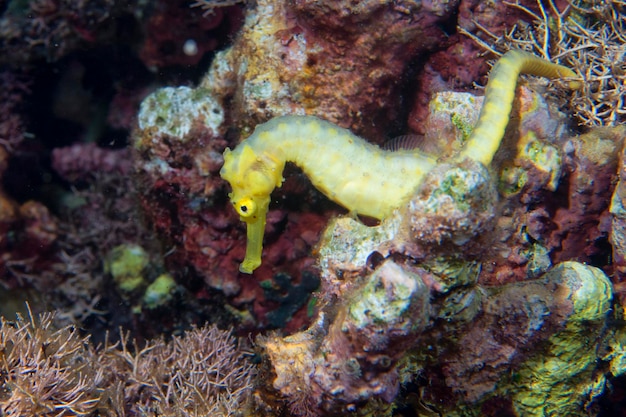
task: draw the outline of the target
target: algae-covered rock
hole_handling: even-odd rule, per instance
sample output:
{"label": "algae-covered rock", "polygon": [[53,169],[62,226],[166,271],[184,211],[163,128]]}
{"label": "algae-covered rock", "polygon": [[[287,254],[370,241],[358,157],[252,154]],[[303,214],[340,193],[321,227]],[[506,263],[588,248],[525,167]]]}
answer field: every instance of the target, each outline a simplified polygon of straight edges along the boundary
{"label": "algae-covered rock", "polygon": [[543,173],[548,177],[546,188],[551,191],[555,191],[558,185],[559,180],[561,176],[562,164],[562,159],[560,153],[557,147],[544,141],[539,140],[534,131],[528,131],[527,134],[520,138],[518,145],[518,158],[521,163],[528,163]]}
{"label": "algae-covered rock", "polygon": [[513,385],[506,390],[513,393],[513,405],[519,415],[532,417],[589,415],[583,407],[604,391],[605,377],[597,368],[598,353],[596,349],[605,330],[607,315],[611,308],[612,294],[612,286],[606,275],[600,269],[574,262],[562,262],[548,272],[545,279],[560,286],[556,297],[565,297],[572,303],[572,312],[564,324],[564,328],[551,336],[547,341],[545,349],[541,349],[518,368]]}
{"label": "algae-covered rock", "polygon": [[131,292],[139,288],[145,284],[144,270],[149,262],[149,255],[141,246],[132,244],[124,244],[113,248],[106,258],[104,266],[105,272],[110,273],[119,289],[125,292]]}
{"label": "algae-covered rock", "polygon": [[470,161],[466,161],[460,165],[446,164],[440,164],[427,175],[416,194],[409,203],[405,218],[407,230],[411,230],[413,239],[426,244],[440,244],[444,242],[451,242],[460,247],[479,234],[490,228],[495,214],[495,204],[497,200],[497,193],[488,170],[480,164]]}
{"label": "algae-covered rock", "polygon": [[171,300],[173,296],[173,292],[176,287],[176,283],[170,274],[165,273],[158,276],[155,281],[148,286],[143,296],[143,302],[147,308],[152,309],[164,305]]}
{"label": "algae-covered rock", "polygon": [[387,345],[390,340],[403,334],[407,335],[417,329],[423,329],[428,323],[430,314],[429,291],[418,274],[405,269],[391,261],[386,261],[369,276],[367,282],[355,295],[354,299],[348,306],[348,313],[343,328],[347,331],[351,332],[354,339],[362,339],[362,345],[365,350],[384,350],[390,355],[394,349]]}
{"label": "algae-covered rock", "polygon": [[425,139],[428,144],[436,149],[438,153],[445,155],[455,152],[462,148],[477,121],[481,106],[483,101],[483,97],[478,97],[470,93],[458,92],[445,91],[434,94],[429,103],[428,127],[425,134]]}
{"label": "algae-covered rock", "polygon": [[[477,310],[467,324],[459,326],[458,321],[464,315],[453,312],[444,318],[441,314],[463,299],[457,298],[458,291],[453,291],[440,300],[431,301],[434,310],[442,318],[458,322],[451,326],[446,322],[447,332],[441,324],[426,330],[421,340],[428,340],[429,336],[436,335],[437,341],[429,344],[415,343],[402,362],[404,379],[408,370],[413,369],[419,375],[428,375],[430,382],[422,388],[422,402],[445,416],[483,416],[485,409],[500,410],[489,415],[508,415],[537,417],[558,416],[589,416],[587,407],[604,391],[606,378],[598,360],[603,359],[610,363],[615,375],[623,372],[624,354],[623,337],[613,333],[607,324],[613,296],[612,287],[606,275],[599,269],[576,262],[564,262],[556,266],[540,278],[493,288],[476,287],[462,293],[467,297],[476,292],[480,293]],[[606,343],[610,346],[611,354],[602,358]]]}
{"label": "algae-covered rock", "polygon": [[366,266],[368,258],[374,251],[379,250],[382,244],[392,240],[398,232],[400,225],[400,217],[396,213],[376,227],[369,227],[355,219],[348,217],[334,218],[327,226],[320,240],[319,249],[319,263],[323,270],[339,269],[344,270],[358,270]]}
{"label": "algae-covered rock", "polygon": [[[224,115],[222,106],[209,90],[200,88],[194,89],[187,87],[166,87],[156,91],[143,100],[138,116],[138,122],[140,130],[147,130],[155,134],[165,134],[182,141],[186,140],[195,123],[201,123],[214,132],[218,132],[223,122]],[[135,144],[138,148],[150,145],[137,139]]]}

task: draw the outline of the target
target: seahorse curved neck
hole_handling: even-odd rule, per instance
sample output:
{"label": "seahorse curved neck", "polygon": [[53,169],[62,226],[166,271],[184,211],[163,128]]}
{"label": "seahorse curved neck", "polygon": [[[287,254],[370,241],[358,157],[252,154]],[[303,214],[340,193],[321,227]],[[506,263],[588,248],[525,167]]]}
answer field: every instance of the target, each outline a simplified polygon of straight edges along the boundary
{"label": "seahorse curved neck", "polygon": [[[311,116],[282,116],[258,126],[253,134],[233,150],[226,149],[221,175],[233,187],[229,196],[242,221],[246,221],[248,241],[245,258],[240,267],[241,272],[250,273],[261,264],[262,242],[270,195],[274,188],[281,185],[283,169],[286,162],[293,162],[301,168],[318,190],[353,213],[382,219],[406,202],[421,183],[424,177],[436,165],[436,159],[416,151],[384,151],[356,136],[347,130]],[[472,159],[489,166],[500,145],[513,103],[517,78],[521,72],[552,78],[576,76],[571,69],[548,62],[522,51],[508,51],[493,69],[486,91],[483,107],[476,126],[456,160]],[[579,88],[580,82],[570,82],[569,88]]]}
{"label": "seahorse curved neck", "polygon": [[277,160],[277,166],[284,165],[284,162],[292,162],[303,170],[314,186],[329,198],[354,213],[381,219],[385,217],[407,200],[423,179],[424,175],[435,166],[436,160],[417,151],[385,151],[353,134],[347,130],[312,116],[281,116],[259,126],[245,142],[258,153],[270,156]]}

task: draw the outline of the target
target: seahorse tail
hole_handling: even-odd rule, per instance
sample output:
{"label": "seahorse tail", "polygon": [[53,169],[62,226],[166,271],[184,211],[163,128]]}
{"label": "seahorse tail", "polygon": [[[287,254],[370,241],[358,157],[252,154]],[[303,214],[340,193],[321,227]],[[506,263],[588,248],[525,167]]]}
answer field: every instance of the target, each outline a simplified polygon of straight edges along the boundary
{"label": "seahorse tail", "polygon": [[[518,77],[522,73],[551,78],[575,77],[576,73],[569,68],[549,62],[527,52],[517,50],[513,50],[506,53],[493,67],[486,89],[484,101],[478,121],[469,138],[465,148],[461,153],[461,159],[470,158],[488,166],[499,147],[507,125],[515,96],[515,90]],[[568,86],[574,89],[580,87],[580,83],[572,80]]]}
{"label": "seahorse tail", "polygon": [[[521,73],[544,77],[549,79],[566,78],[576,78],[577,74],[571,69],[567,67],[547,61],[529,53],[522,51],[509,51],[521,57],[515,59],[523,60],[522,61]],[[578,89],[582,87],[582,83],[578,81],[568,81],[567,87],[573,90]]]}

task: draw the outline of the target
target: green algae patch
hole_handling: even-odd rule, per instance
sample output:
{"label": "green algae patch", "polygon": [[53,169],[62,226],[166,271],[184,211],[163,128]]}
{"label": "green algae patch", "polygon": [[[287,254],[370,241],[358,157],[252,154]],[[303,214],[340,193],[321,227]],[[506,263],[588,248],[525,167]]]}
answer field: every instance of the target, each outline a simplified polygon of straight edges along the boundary
{"label": "green algae patch", "polygon": [[567,297],[572,304],[572,313],[565,321],[563,330],[557,332],[549,338],[545,349],[523,363],[518,370],[513,381],[513,387],[508,387],[509,392],[513,392],[513,404],[518,414],[531,417],[587,415],[583,408],[604,390],[605,376],[596,372],[597,350],[590,348],[598,343],[605,329],[605,320],[611,307],[612,295],[611,283],[602,271],[593,267],[574,262],[565,262],[556,266],[546,274],[546,281],[560,283],[570,290],[570,294],[555,294],[556,297]]}
{"label": "green algae patch", "polygon": [[149,309],[153,309],[166,304],[172,299],[176,284],[171,275],[166,273],[158,276],[155,281],[148,286],[143,296],[143,304]]}
{"label": "green algae patch", "polygon": [[141,246],[132,244],[123,244],[112,249],[105,260],[104,268],[105,272],[111,274],[118,288],[125,292],[132,292],[145,284],[144,271],[149,262],[149,255]]}
{"label": "green algae patch", "polygon": [[386,263],[383,267],[373,274],[356,299],[349,307],[349,314],[357,328],[364,328],[372,323],[381,324],[399,321],[404,313],[408,310],[412,302],[414,293],[418,292],[418,281],[403,273],[398,265],[391,263]]}

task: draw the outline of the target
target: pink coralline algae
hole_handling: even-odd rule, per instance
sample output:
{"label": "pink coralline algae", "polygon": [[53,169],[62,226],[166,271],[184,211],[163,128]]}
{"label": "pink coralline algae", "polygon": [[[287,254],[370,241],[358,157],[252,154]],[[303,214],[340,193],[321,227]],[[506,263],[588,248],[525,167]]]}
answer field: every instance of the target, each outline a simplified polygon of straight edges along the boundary
{"label": "pink coralline algae", "polygon": [[114,150],[101,148],[92,142],[87,144],[75,144],[69,147],[54,149],[52,153],[52,166],[55,171],[65,179],[72,182],[97,174],[110,173],[115,173],[123,175],[128,175],[132,169],[132,164],[128,149]]}
{"label": "pink coralline algae", "polygon": [[382,141],[390,122],[400,114],[399,82],[409,60],[435,47],[446,37],[438,25],[452,13],[457,2],[432,2],[419,6],[412,1],[390,2],[368,1],[358,3],[301,1],[289,2],[263,0],[257,2],[233,46],[218,55],[202,85],[225,97],[233,97],[232,118],[240,129],[249,129],[273,116],[288,114],[304,114],[317,115],[325,119]]}

